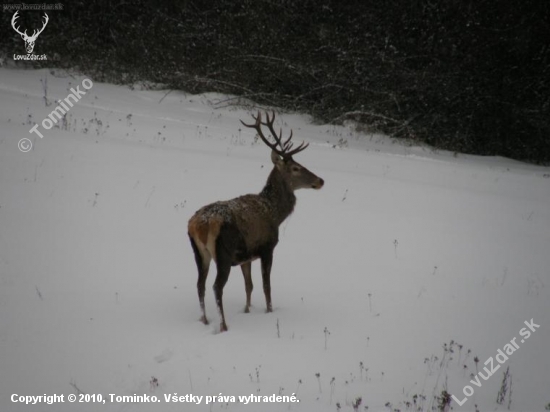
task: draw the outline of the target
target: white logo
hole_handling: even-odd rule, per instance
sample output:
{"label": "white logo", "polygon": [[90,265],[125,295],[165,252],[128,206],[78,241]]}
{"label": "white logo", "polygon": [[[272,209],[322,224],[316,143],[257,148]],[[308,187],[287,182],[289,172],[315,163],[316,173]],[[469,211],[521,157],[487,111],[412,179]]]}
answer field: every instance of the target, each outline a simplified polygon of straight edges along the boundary
{"label": "white logo", "polygon": [[32,54],[36,40],[40,34],[44,30],[49,20],[49,16],[45,13],[43,25],[40,30],[34,30],[32,36],[28,36],[26,32],[21,32],[17,26],[16,28],[16,20],[19,16],[18,15],[18,11],[16,11],[13,16],[11,21],[13,29],[19,34],[20,34],[22,38],[25,42],[25,47],[28,54]]}

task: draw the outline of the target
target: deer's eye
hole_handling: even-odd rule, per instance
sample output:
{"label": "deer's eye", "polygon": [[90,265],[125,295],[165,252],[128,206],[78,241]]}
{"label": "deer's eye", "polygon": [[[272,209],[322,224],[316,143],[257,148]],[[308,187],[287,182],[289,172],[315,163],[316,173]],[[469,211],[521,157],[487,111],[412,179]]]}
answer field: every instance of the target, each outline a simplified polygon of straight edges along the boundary
{"label": "deer's eye", "polygon": [[300,170],[301,169],[297,166],[293,166],[292,169],[293,172],[299,172]]}

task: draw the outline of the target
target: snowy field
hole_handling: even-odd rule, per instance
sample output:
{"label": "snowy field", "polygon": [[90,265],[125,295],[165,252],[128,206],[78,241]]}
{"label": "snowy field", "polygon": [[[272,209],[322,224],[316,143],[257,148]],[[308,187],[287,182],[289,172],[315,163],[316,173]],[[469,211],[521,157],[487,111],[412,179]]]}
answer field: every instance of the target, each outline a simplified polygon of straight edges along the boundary
{"label": "snowy field", "polygon": [[[358,134],[353,128],[312,124],[308,117],[279,112],[276,124],[311,146],[295,158],[326,181],[322,191],[299,190],[296,211],[282,224],[272,272],[273,313],[266,314],[258,261],[253,264],[254,289],[251,313],[244,313],[245,293],[241,270],[235,267],[223,294],[229,332],[220,334],[212,288],[216,268],[212,265],[205,295],[211,325],[202,325],[196,289],[196,267],[187,235],[187,221],[198,208],[211,202],[260,191],[272,167],[269,149],[239,123],[257,110],[232,107],[227,97],[213,94],[196,96],[95,83],[88,92],[82,85],[83,78],[62,72],[12,70],[0,69],[0,411],[368,411],[435,411],[444,389],[457,398],[450,405],[456,411],[543,411],[550,401],[550,169],[503,159],[435,153],[423,148],[406,146],[381,136]],[[62,120],[40,138],[28,131],[43,120],[77,86],[86,92]],[[11,399],[51,394],[64,395],[65,403],[26,405]],[[157,404],[117,401],[128,395],[157,396]],[[17,149],[21,138],[29,138],[34,146],[26,154]],[[293,394],[299,402],[262,402]],[[68,403],[68,395],[104,402]],[[165,401],[171,393],[196,404]]]}

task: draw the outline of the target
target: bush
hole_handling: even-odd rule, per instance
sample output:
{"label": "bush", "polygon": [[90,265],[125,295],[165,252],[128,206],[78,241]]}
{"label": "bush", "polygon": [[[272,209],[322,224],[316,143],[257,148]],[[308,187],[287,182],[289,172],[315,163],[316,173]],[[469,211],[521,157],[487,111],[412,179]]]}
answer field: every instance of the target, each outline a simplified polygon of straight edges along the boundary
{"label": "bush", "polygon": [[[64,11],[52,11],[48,28],[40,35],[35,52],[50,56],[47,66],[76,67],[100,80],[124,83],[146,80],[191,92],[217,91],[247,97],[257,102],[308,113],[323,121],[338,123],[351,117],[392,136],[416,139],[440,148],[460,152],[503,156],[539,163],[550,163],[550,49],[546,46],[550,33],[550,3],[536,0],[526,0],[519,11],[514,3],[453,0],[432,3],[406,0],[337,1],[333,0],[199,0],[157,2],[140,0],[131,2],[75,1],[65,5]],[[11,12],[4,11],[0,25],[1,51],[9,55],[23,52],[22,41],[10,27]],[[40,25],[41,12],[23,12],[21,21],[30,28]]]}

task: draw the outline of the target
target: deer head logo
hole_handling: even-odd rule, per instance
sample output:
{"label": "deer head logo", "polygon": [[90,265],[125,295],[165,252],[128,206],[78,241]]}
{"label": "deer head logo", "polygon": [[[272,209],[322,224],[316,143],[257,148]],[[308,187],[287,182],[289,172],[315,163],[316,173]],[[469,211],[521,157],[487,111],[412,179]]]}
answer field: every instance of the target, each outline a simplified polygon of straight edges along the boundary
{"label": "deer head logo", "polygon": [[16,11],[13,16],[11,21],[13,29],[20,35],[25,42],[25,47],[28,54],[32,53],[34,48],[35,42],[40,33],[44,30],[49,20],[49,16],[45,13],[42,29],[38,30],[34,29],[32,36],[28,36],[26,32],[21,32],[17,26],[16,28],[16,21],[18,17],[18,11]]}

